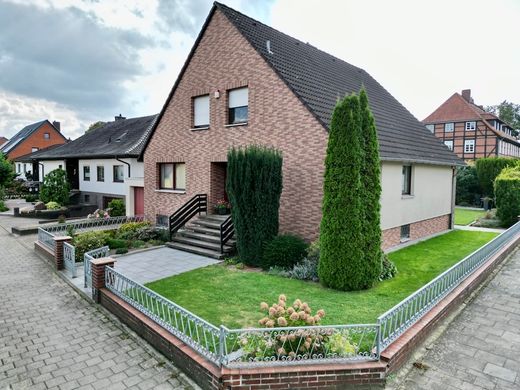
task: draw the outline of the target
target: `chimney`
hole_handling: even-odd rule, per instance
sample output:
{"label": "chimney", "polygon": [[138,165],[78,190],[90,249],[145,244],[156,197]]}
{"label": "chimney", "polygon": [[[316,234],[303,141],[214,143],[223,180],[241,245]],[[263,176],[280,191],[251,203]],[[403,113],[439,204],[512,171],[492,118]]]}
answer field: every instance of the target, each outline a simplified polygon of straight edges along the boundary
{"label": "chimney", "polygon": [[472,103],[474,102],[472,98],[471,97],[471,89],[464,89],[466,90],[462,90],[462,96],[467,102]]}
{"label": "chimney", "polygon": [[115,121],[124,120],[127,118],[125,117],[124,117],[120,114],[117,116],[115,116]]}
{"label": "chimney", "polygon": [[61,125],[59,121],[53,121],[52,123],[55,128],[59,131],[61,132]]}

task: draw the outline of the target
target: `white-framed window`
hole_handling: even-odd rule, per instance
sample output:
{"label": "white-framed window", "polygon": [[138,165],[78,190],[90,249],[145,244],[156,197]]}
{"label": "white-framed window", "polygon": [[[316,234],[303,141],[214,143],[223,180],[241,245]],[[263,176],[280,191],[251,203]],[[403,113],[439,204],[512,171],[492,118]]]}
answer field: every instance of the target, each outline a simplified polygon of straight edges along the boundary
{"label": "white-framed window", "polygon": [[450,123],[445,123],[444,128],[446,133],[447,132],[453,132],[454,130],[454,123],[452,122]]}
{"label": "white-framed window", "polygon": [[97,181],[100,182],[104,182],[104,167],[103,165],[99,165],[98,167],[97,165]]}
{"label": "white-framed window", "polygon": [[434,133],[435,127],[435,125],[433,124],[427,124],[426,127],[430,132]]}
{"label": "white-framed window", "polygon": [[453,150],[453,140],[445,140],[444,143],[452,152]]}
{"label": "white-framed window", "polygon": [[17,173],[20,173],[21,171],[21,165],[19,162],[17,165]]}
{"label": "white-framed window", "polygon": [[83,165],[83,180],[86,181],[90,181],[90,167],[89,165],[85,165],[84,167]]}
{"label": "white-framed window", "polygon": [[228,91],[228,123],[231,124],[248,123],[248,87],[244,87],[242,88],[234,89]]}
{"label": "white-framed window", "polygon": [[33,153],[39,150],[39,148],[37,147],[32,147],[31,150],[32,154]]}
{"label": "white-framed window", "polygon": [[465,130],[468,131],[475,131],[476,129],[476,121],[470,121],[465,123]]}
{"label": "white-framed window", "polygon": [[411,195],[412,191],[412,166],[410,165],[404,165],[402,168],[402,195]]}
{"label": "white-framed window", "polygon": [[124,166],[122,165],[114,165],[113,168],[113,182],[124,182]]}
{"label": "white-framed window", "polygon": [[159,163],[160,178],[159,187],[160,189],[177,190],[185,190],[186,186],[186,163]]}
{"label": "white-framed window", "polygon": [[43,135],[44,139],[50,139],[50,133],[45,132]]}
{"label": "white-framed window", "polygon": [[465,140],[464,143],[464,153],[473,153],[475,150],[475,140]]}
{"label": "white-framed window", "polygon": [[193,122],[194,128],[200,128],[209,127],[210,119],[210,100],[209,95],[202,95],[204,96],[193,97]]}
{"label": "white-framed window", "polygon": [[25,163],[24,162],[23,167],[24,175],[27,171],[27,168]]}

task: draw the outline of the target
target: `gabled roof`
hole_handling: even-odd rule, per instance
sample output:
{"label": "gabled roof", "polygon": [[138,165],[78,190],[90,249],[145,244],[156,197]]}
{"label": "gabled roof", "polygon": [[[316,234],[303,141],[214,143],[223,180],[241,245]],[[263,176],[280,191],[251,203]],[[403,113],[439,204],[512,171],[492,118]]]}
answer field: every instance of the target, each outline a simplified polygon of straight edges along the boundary
{"label": "gabled roof", "polygon": [[358,92],[363,85],[367,92],[377,128],[381,159],[393,161],[409,161],[449,165],[459,165],[463,162],[431,133],[418,120],[372,77],[365,71],[322,51],[259,22],[216,1],[158,118],[157,124],[166,109],[215,11],[220,10],[264,59],[322,125],[328,130],[337,99],[354,92]]}
{"label": "gabled roof", "polygon": [[[61,135],[59,131],[52,123],[47,120],[42,120],[44,121],[37,122],[26,126],[11,138],[8,142],[4,144],[0,147],[0,151],[6,154],[13,150],[16,146],[22,142],[27,138],[33,133],[46,123],[50,125],[53,128]],[[63,135],[61,136],[65,139]]]}
{"label": "gabled roof", "polygon": [[422,121],[425,124],[430,124],[451,122],[464,121],[473,121],[482,120],[488,129],[492,131],[500,137],[511,141],[518,142],[516,138],[500,130],[498,130],[487,121],[490,120],[497,120],[504,124],[505,122],[492,113],[487,112],[480,106],[473,103],[473,99],[467,100],[459,93],[454,93],[454,94],[438,107],[438,108]]}
{"label": "gabled roof", "polygon": [[0,137],[0,149],[1,151],[1,147],[10,140],[5,137],[1,136]]}
{"label": "gabled roof", "polygon": [[117,120],[108,123],[98,128],[89,131],[75,140],[55,148],[42,150],[30,154],[17,159],[17,161],[30,160],[51,160],[69,158],[81,158],[85,159],[102,158],[127,157],[137,157],[141,152],[145,142],[150,133],[152,126],[158,115],[149,116]]}

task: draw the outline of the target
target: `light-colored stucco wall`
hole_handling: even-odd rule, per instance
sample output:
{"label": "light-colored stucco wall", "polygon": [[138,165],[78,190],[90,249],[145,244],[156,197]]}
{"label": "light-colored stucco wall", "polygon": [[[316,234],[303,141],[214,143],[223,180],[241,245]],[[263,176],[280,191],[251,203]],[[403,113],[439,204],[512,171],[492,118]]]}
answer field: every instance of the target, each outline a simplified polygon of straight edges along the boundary
{"label": "light-colored stucco wall", "polygon": [[438,166],[418,164],[412,164],[412,195],[402,195],[402,163],[383,162],[382,167],[381,223],[381,227],[383,230],[415,222],[440,216],[450,214],[452,201],[452,169],[447,166]]}
{"label": "light-colored stucco wall", "polygon": [[50,160],[48,161],[40,161],[39,169],[39,175],[40,181],[43,181],[44,175],[46,176],[47,175],[54,170],[60,168],[61,165],[61,169],[65,169],[65,162],[62,160]]}
{"label": "light-colored stucco wall", "polygon": [[[113,182],[113,165],[124,165],[124,180],[128,180],[128,166],[125,164],[115,159],[92,159],[90,160],[79,160],[79,175],[80,191],[119,195],[125,196],[128,190],[126,182]],[[139,162],[135,159],[127,159],[129,158],[121,160],[131,164],[131,173],[132,177],[143,177],[143,163]],[[97,166],[104,166],[104,182],[98,182],[97,180]],[[84,181],[83,166],[90,165],[90,181]]]}

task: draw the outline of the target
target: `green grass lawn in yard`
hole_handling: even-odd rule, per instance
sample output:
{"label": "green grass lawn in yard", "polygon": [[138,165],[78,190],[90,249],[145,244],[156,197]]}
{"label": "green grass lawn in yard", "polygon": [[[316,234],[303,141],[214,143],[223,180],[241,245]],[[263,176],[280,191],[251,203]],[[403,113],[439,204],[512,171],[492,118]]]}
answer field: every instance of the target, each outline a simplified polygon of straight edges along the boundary
{"label": "green grass lawn in yard", "polygon": [[483,210],[472,210],[463,208],[455,207],[455,225],[468,225],[478,219],[482,217],[487,213]]}
{"label": "green grass lawn in yard", "polygon": [[290,303],[299,298],[309,303],[313,311],[324,309],[327,313],[321,324],[374,323],[379,315],[386,311],[439,274],[496,236],[495,232],[453,231],[448,233],[389,254],[390,259],[397,265],[398,273],[395,278],[379,283],[371,289],[357,292],[342,292],[324,288],[321,284],[290,279],[249,270],[239,270],[221,265],[209,266],[147,284],[148,287],[217,326],[223,324],[231,328],[244,327],[257,327],[257,321],[263,316],[259,309],[260,302],[265,301],[269,304],[276,302],[279,294],[286,294]]}

